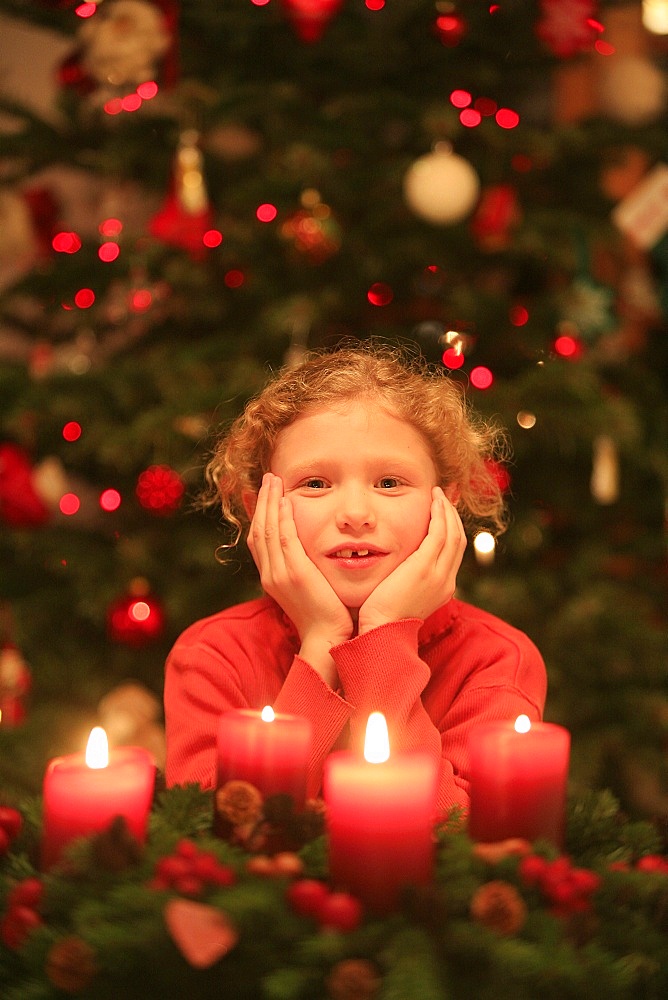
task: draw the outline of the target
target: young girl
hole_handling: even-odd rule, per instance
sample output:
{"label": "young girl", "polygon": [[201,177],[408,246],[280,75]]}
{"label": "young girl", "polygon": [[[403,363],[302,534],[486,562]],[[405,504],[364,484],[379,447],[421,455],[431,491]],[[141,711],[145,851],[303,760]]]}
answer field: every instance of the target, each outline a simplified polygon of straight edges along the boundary
{"label": "young girl", "polygon": [[503,499],[488,466],[500,439],[495,429],[470,413],[460,389],[444,373],[396,350],[362,344],[312,356],[298,366],[279,373],[236,421],[217,447],[206,472],[226,520],[236,527],[236,542],[249,524],[247,539],[265,595],[194,623],[176,641],[166,663],[167,785],[191,782],[216,786],[216,731],[220,713],[231,708],[263,709],[309,717],[313,730],[309,794],[319,794],[324,760],[331,751],[346,746],[362,749],[368,715],[375,710],[385,714],[393,750],[425,749],[440,761],[439,807],[468,806],[468,737],[474,724],[489,719],[542,718],[547,678],[540,654],[524,633],[453,596],[466,542],[462,521],[502,529]]}

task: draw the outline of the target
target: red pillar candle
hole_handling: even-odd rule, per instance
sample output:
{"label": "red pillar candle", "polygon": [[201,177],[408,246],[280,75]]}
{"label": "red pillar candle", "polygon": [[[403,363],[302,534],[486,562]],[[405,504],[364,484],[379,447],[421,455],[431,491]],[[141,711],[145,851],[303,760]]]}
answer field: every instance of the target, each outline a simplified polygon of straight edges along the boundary
{"label": "red pillar candle", "polygon": [[[431,756],[420,752],[395,754],[390,759],[385,718],[379,713],[372,713],[367,726],[364,759],[351,752],[343,751],[333,753],[326,759],[324,773],[324,793],[329,841],[329,859],[330,877],[335,886],[353,893],[370,909],[378,913],[390,912],[397,907],[403,886],[429,883],[433,875],[438,764]],[[379,740],[385,749],[374,749],[374,740]],[[374,736],[374,726],[379,726],[380,732]]]}
{"label": "red pillar candle", "polygon": [[284,794],[291,795],[297,807],[302,808],[306,799],[307,770],[311,738],[311,725],[308,719],[298,716],[275,714],[268,705],[262,712],[247,710],[226,711],[220,718],[217,737],[218,788],[233,779],[246,781],[252,784],[265,796]]}
{"label": "red pillar candle", "polygon": [[144,843],[155,783],[155,765],[151,754],[142,747],[118,747],[109,752],[105,732],[97,727],[92,732],[86,752],[55,758],[48,763],[43,785],[43,829],[41,851],[42,869],[47,870],[59,862],[67,845],[76,839],[103,831],[117,815],[124,817],[130,832],[140,843]]}
{"label": "red pillar candle", "polygon": [[561,849],[563,845],[570,747],[570,733],[556,724],[531,722],[525,715],[515,721],[498,721],[479,724],[472,732],[470,742],[470,769],[471,779],[468,830],[473,840],[484,842],[493,842],[516,837],[530,840],[547,839]]}

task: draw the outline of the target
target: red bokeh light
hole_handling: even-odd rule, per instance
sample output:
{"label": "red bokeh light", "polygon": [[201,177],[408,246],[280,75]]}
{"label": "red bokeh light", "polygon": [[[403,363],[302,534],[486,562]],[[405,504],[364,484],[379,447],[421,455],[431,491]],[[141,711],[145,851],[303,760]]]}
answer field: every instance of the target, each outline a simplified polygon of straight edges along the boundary
{"label": "red bokeh light", "polygon": [[473,108],[467,108],[461,112],[459,117],[461,124],[467,127],[475,127],[479,125],[482,119],[481,113]]}
{"label": "red bokeh light", "polygon": [[492,385],[494,378],[490,369],[484,366],[477,366],[471,370],[470,377],[470,381],[473,386],[481,390],[487,389]]}
{"label": "red bokeh light", "polygon": [[381,307],[389,304],[392,300],[394,296],[393,290],[387,283],[381,282],[376,282],[370,286],[367,295],[367,299],[372,305]]}
{"label": "red bokeh light", "polygon": [[615,54],[616,50],[615,46],[608,42],[598,38],[594,44],[594,48],[599,55],[606,56],[610,56]]}
{"label": "red bokeh light", "polygon": [[369,10],[374,11],[378,11],[384,8],[385,4],[385,0],[365,0],[365,5]]}
{"label": "red bokeh light", "polygon": [[52,247],[57,252],[74,254],[79,251],[82,245],[81,240],[77,233],[73,232],[59,232],[52,238]]}
{"label": "red bokeh light", "polygon": [[69,516],[76,514],[80,507],[80,499],[75,493],[66,493],[61,498],[59,504],[59,508],[62,513]]}
{"label": "red bokeh light", "polygon": [[123,228],[123,224],[121,220],[117,218],[108,218],[99,224],[98,229],[99,233],[108,238],[113,238],[119,235]]}
{"label": "red bokeh light", "polygon": [[581,356],[582,352],[582,346],[579,340],[569,335],[565,334],[557,337],[553,344],[554,351],[561,357],[569,359],[575,359]]}
{"label": "red bokeh light", "polygon": [[237,288],[244,284],[245,278],[243,271],[236,269],[230,269],[224,276],[224,282],[227,287],[232,288]]}
{"label": "red bokeh light", "polygon": [[202,239],[204,245],[210,248],[214,248],[220,246],[223,240],[223,235],[219,230],[211,229],[205,233]]}
{"label": "red bokeh light", "polygon": [[514,110],[507,108],[501,108],[496,112],[495,119],[499,126],[505,129],[511,129],[518,126],[520,119],[519,114]]}
{"label": "red bokeh light", "polygon": [[121,495],[117,490],[110,488],[105,490],[100,494],[99,503],[101,509],[110,512],[117,510],[121,503]]}
{"label": "red bokeh light", "polygon": [[69,421],[63,426],[62,435],[66,441],[71,442],[78,440],[81,435],[82,431],[81,425],[76,421]]}
{"label": "red bokeh light", "polygon": [[442,356],[442,361],[445,367],[452,369],[457,369],[462,367],[465,361],[464,354],[452,347],[448,347],[444,352]]}
{"label": "red bokeh light", "polygon": [[137,289],[130,294],[130,308],[135,312],[144,312],[151,307],[153,300],[152,293],[147,289]]}
{"label": "red bokeh light", "polygon": [[113,115],[119,114],[123,111],[122,98],[112,98],[104,104],[104,110],[106,114]]}
{"label": "red bokeh light", "polygon": [[123,96],[121,103],[122,110],[129,112],[137,111],[141,107],[142,101],[141,97],[137,92]]}
{"label": "red bokeh light", "polygon": [[120,253],[120,248],[119,244],[113,241],[109,241],[102,244],[101,245],[98,250],[98,255],[101,261],[109,263],[117,259]]}
{"label": "red bokeh light", "polygon": [[480,97],[475,100],[474,105],[475,109],[480,112],[481,116],[488,117],[493,116],[496,112],[498,107],[497,102],[490,98],[486,97]]}
{"label": "red bokeh light", "polygon": [[95,301],[95,294],[93,290],[89,288],[81,288],[74,294],[74,302],[77,307],[81,309],[86,309],[91,307]]}
{"label": "red bokeh light", "polygon": [[509,311],[509,317],[511,324],[517,327],[525,325],[529,319],[529,313],[525,306],[519,305],[514,305]]}
{"label": "red bokeh light", "polygon": [[138,85],[137,90],[137,94],[144,100],[149,100],[155,97],[159,91],[158,84],[154,81],[147,81]]}
{"label": "red bokeh light", "polygon": [[277,216],[278,212],[276,206],[270,203],[263,203],[256,209],[256,216],[259,221],[266,223],[273,221]]}
{"label": "red bokeh light", "polygon": [[81,3],[75,10],[75,14],[81,18],[88,18],[94,15],[97,10],[97,3]]}
{"label": "red bokeh light", "polygon": [[469,106],[472,100],[472,96],[468,91],[461,89],[456,89],[451,92],[450,97],[450,101],[453,106],[459,108],[464,108]]}

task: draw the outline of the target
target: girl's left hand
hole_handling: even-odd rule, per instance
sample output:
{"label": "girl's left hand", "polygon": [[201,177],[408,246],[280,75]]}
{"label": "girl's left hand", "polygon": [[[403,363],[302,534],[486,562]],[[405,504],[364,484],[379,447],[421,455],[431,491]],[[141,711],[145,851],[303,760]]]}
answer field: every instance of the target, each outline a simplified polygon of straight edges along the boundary
{"label": "girl's left hand", "polygon": [[429,529],[419,547],[376,587],[359,610],[358,633],[362,634],[380,625],[406,618],[426,618],[452,597],[455,591],[457,575],[467,543],[463,526],[456,508],[445,496],[441,487],[433,487]]}

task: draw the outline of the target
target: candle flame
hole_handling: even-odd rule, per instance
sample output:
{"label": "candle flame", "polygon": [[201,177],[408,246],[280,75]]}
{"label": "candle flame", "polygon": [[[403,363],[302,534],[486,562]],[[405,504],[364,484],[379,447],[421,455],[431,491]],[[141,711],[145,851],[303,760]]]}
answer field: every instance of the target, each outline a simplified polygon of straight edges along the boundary
{"label": "candle flame", "polygon": [[531,727],[531,721],[527,715],[521,715],[516,719],[514,727],[516,732],[521,733],[526,733],[530,731]]}
{"label": "candle flame", "polygon": [[89,768],[100,769],[107,767],[109,762],[109,754],[107,734],[103,728],[99,727],[94,727],[91,731],[86,748],[85,759],[86,764]]}
{"label": "candle flame", "polygon": [[371,763],[381,763],[387,761],[390,755],[389,738],[387,724],[384,715],[379,712],[371,712],[367,723],[364,750],[364,758]]}
{"label": "candle flame", "polygon": [[268,705],[262,709],[261,714],[261,719],[265,722],[272,722],[275,718],[275,714],[273,708]]}

